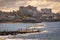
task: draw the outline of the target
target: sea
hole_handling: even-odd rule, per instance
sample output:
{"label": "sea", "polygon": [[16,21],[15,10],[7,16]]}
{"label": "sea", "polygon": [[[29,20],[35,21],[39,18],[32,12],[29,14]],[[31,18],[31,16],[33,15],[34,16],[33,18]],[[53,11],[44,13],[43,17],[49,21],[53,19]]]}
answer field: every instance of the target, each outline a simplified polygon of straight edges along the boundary
{"label": "sea", "polygon": [[3,38],[5,37],[6,40],[60,40],[60,22],[43,22],[41,23],[0,23],[0,31],[5,31],[3,30],[8,31],[15,31],[20,29],[24,29],[23,30],[28,28],[35,24],[42,24],[44,26],[39,26],[41,27],[37,29],[43,30],[43,31],[35,33],[20,34],[14,35],[1,36],[0,37]]}

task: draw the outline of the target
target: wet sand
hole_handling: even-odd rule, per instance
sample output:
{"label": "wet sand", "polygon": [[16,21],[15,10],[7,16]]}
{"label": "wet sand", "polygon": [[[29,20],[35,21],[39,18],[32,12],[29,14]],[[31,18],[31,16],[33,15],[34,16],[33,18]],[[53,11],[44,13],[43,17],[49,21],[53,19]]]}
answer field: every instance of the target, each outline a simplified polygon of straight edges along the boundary
{"label": "wet sand", "polygon": [[5,39],[9,36],[0,36],[0,40],[7,40]]}

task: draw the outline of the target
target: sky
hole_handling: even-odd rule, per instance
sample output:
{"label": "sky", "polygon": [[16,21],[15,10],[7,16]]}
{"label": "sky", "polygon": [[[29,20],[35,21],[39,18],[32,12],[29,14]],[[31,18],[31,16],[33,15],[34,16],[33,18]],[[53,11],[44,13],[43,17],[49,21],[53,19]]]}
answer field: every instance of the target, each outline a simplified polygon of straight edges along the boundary
{"label": "sky", "polygon": [[53,12],[59,12],[60,10],[60,0],[0,0],[0,10],[8,12],[11,11],[16,10],[14,11],[19,10],[19,7],[22,6],[26,6],[31,5],[35,7],[37,7],[38,11],[39,10],[42,8],[51,8]]}

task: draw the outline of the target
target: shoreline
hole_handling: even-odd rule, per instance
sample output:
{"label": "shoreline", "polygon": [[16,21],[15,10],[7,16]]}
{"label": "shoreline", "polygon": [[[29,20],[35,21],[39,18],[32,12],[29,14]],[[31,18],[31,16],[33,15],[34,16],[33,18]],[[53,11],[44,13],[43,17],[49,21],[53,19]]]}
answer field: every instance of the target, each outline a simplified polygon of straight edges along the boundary
{"label": "shoreline", "polygon": [[41,22],[0,22],[1,23],[37,23],[48,22],[60,22],[60,21],[43,21]]}

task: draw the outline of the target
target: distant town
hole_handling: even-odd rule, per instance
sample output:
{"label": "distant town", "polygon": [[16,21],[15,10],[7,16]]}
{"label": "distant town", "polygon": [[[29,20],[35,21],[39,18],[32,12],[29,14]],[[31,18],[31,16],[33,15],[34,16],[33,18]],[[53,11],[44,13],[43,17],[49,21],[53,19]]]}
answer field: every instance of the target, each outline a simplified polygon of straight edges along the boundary
{"label": "distant town", "polygon": [[6,12],[0,11],[0,23],[2,23],[6,22],[4,23],[9,22],[17,22],[30,23],[34,23],[39,22],[37,23],[42,22],[49,22],[60,21],[60,12],[56,13],[54,13],[53,14],[52,9],[48,8],[42,8],[41,11],[37,10],[37,7],[36,7],[29,5],[25,7],[24,6],[20,6],[18,11],[8,12]]}

